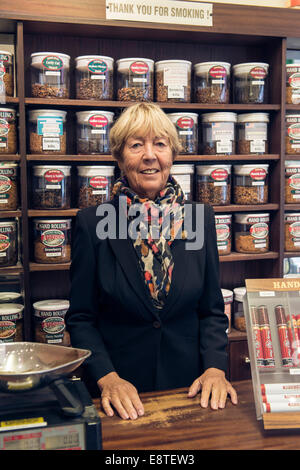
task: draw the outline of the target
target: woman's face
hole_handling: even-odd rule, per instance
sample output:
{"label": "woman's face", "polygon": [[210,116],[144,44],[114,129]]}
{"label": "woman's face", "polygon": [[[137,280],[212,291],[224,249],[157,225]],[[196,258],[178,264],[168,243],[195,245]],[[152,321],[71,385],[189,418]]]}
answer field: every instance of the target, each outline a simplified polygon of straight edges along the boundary
{"label": "woman's face", "polygon": [[145,197],[154,200],[159,193],[165,186],[168,179],[173,161],[172,151],[170,146],[169,141],[166,137],[155,137],[148,135],[145,137],[129,137],[125,143],[123,151],[122,159],[119,163],[120,168],[127,177],[130,187],[141,197]]}

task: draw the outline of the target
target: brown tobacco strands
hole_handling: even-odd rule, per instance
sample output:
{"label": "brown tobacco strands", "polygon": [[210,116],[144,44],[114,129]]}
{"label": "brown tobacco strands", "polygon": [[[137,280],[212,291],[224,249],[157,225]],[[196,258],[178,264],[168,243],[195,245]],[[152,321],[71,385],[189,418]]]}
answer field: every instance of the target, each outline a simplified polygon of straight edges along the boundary
{"label": "brown tobacco strands", "polygon": [[256,307],[252,306],[251,308],[250,306],[250,313],[252,324],[252,328],[254,336],[254,342],[255,350],[257,365],[260,369],[261,368],[265,367],[262,341],[259,323],[258,320],[258,316]]}
{"label": "brown tobacco strands", "polygon": [[279,339],[281,352],[282,362],[283,367],[289,367],[293,366],[292,355],[288,333],[288,329],[286,321],[285,310],[282,305],[275,306],[275,311],[277,328]]}
{"label": "brown tobacco strands", "polygon": [[263,305],[263,306],[258,307],[257,311],[258,313],[258,322],[259,322],[262,341],[263,350],[265,367],[270,368],[275,367],[274,353],[272,343],[271,332],[270,327],[267,307]]}

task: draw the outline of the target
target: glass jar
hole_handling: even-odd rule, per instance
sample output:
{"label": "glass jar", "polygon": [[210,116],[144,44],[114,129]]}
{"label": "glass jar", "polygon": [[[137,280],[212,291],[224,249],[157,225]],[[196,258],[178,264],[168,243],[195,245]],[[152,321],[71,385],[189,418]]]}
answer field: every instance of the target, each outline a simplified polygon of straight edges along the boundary
{"label": "glass jar", "polygon": [[71,258],[71,219],[34,219],[34,260],[38,263],[50,264],[57,263],[65,263],[70,262]]}
{"label": "glass jar", "polygon": [[161,102],[191,102],[191,74],[192,64],[190,61],[182,60],[163,60],[155,63],[156,101]]}
{"label": "glass jar", "polygon": [[234,228],[235,246],[235,250],[240,253],[263,253],[269,251],[269,223],[270,217],[268,213],[261,214],[259,213],[246,214],[235,214],[235,224]]}
{"label": "glass jar", "polygon": [[15,154],[17,151],[17,136],[16,115],[16,111],[11,108],[6,108],[2,107],[0,110],[0,153],[9,154]]}
{"label": "glass jar", "polygon": [[285,153],[291,155],[300,155],[300,114],[286,114],[286,135],[285,140],[286,146]]}
{"label": "glass jar", "polygon": [[13,60],[13,54],[7,51],[0,50],[0,95],[11,97],[14,95],[14,77]]}
{"label": "glass jar", "polygon": [[14,162],[0,162],[0,210],[17,210],[18,206],[18,164]]}
{"label": "glass jar", "polygon": [[300,251],[300,213],[296,213],[291,212],[291,213],[284,213],[285,223],[285,251],[289,252],[293,252]]}
{"label": "glass jar", "polygon": [[64,346],[70,346],[70,338],[69,334],[66,330],[65,320],[65,316],[69,308],[69,301],[60,299],[52,299],[48,300],[37,301],[33,305],[34,311],[35,341],[42,343],[55,344],[60,344]]}
{"label": "glass jar", "polygon": [[234,314],[234,326],[237,330],[242,331],[246,331],[246,323],[244,313],[243,303],[244,297],[246,294],[246,287],[238,287],[233,289],[234,297],[234,304],[233,308]]}
{"label": "glass jar", "polygon": [[286,104],[300,104],[300,64],[295,63],[293,64],[286,64]]}
{"label": "glass jar", "polygon": [[241,114],[237,116],[237,145],[239,154],[264,154],[268,153],[268,131],[269,113],[250,113],[248,114]]}
{"label": "glass jar", "polygon": [[192,164],[176,164],[171,167],[170,172],[180,186],[185,196],[185,199],[189,200],[193,200],[193,185],[194,165]]}
{"label": "glass jar", "polygon": [[114,172],[114,166],[97,166],[78,166],[78,208],[84,208],[98,205],[107,201],[111,198],[111,194]]}
{"label": "glass jar", "polygon": [[265,63],[255,62],[253,63],[242,63],[233,66],[233,77],[234,99],[234,103],[245,104],[258,104],[267,103],[268,99],[268,76],[269,64]]}
{"label": "glass jar", "polygon": [[69,98],[69,70],[70,56],[66,54],[51,52],[40,52],[31,54],[31,84],[32,96],[38,98],[56,99],[58,98],[65,99]]}
{"label": "glass jar", "polygon": [[208,113],[202,114],[202,154],[207,155],[230,155],[235,153],[235,124],[237,120],[237,116],[236,113],[226,112],[219,112],[215,113]]}
{"label": "glass jar", "polygon": [[194,65],[194,79],[195,101],[199,103],[224,104],[229,103],[230,89],[230,63],[224,62],[202,62]]}
{"label": "glass jar", "polygon": [[33,165],[32,192],[32,209],[69,209],[71,206],[71,177],[70,172],[71,166],[61,165]]}
{"label": "glass jar", "polygon": [[227,255],[231,253],[232,241],[232,232],[231,228],[232,220],[232,214],[221,215],[217,214],[215,217],[215,222],[217,241],[217,247],[219,255]]}
{"label": "glass jar", "polygon": [[95,110],[91,111],[82,111],[76,113],[77,121],[77,153],[85,155],[92,154],[109,154],[110,150],[109,139],[109,134],[113,121],[114,113],[100,110]]}
{"label": "glass jar", "polygon": [[248,205],[253,204],[264,204],[268,202],[268,172],[269,164],[261,164],[234,165],[234,179],[233,202],[236,204],[244,204]]}
{"label": "glass jar", "polygon": [[17,221],[9,219],[5,220],[2,219],[0,223],[0,267],[4,267],[13,266],[17,264],[18,258],[17,233]]}
{"label": "glass jar", "polygon": [[171,113],[167,114],[170,119],[174,124],[176,128],[179,140],[182,147],[180,154],[198,154],[198,114],[194,113]]}
{"label": "glass jar", "polygon": [[29,129],[30,133],[29,140],[30,151],[32,154],[55,155],[66,155],[66,111],[46,109],[41,110],[39,109],[29,111]]}
{"label": "glass jar", "polygon": [[76,70],[76,98],[86,100],[113,100],[113,71],[114,59],[106,56],[92,55],[87,55],[85,56],[80,56],[75,58]]}
{"label": "glass jar", "polygon": [[226,205],[230,204],[231,196],[231,165],[197,165],[197,201],[214,205]]}
{"label": "glass jar", "polygon": [[117,99],[120,101],[153,101],[153,89],[154,80],[153,76],[154,70],[154,62],[152,59],[138,58],[125,58],[117,61]]}
{"label": "glass jar", "polygon": [[0,343],[23,342],[23,314],[24,306],[20,304],[14,303],[0,304]]}
{"label": "glass jar", "polygon": [[296,160],[294,161],[290,160],[286,160],[285,163],[285,204],[294,203],[298,203],[300,200],[300,162]]}
{"label": "glass jar", "polygon": [[233,293],[231,290],[225,289],[221,289],[222,295],[223,295],[224,305],[224,312],[225,314],[228,318],[228,328],[226,331],[227,335],[228,334],[231,332],[232,314],[232,307],[233,297]]}

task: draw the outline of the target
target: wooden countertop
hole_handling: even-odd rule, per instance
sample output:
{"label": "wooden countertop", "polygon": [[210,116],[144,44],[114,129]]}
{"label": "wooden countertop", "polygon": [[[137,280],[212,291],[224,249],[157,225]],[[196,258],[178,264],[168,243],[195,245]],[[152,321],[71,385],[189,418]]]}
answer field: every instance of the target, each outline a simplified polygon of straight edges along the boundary
{"label": "wooden countertop", "polygon": [[264,431],[262,421],[256,419],[253,391],[251,381],[240,381],[232,384],[237,390],[239,401],[238,405],[233,405],[228,401],[225,409],[216,411],[201,408],[199,402],[199,395],[191,399],[187,398],[187,389],[179,389],[168,391],[143,393],[141,397],[145,408],[145,415],[134,421],[125,421],[116,416],[109,418],[100,410],[100,402],[98,398],[94,400],[102,421],[103,450],[194,450],[250,450],[299,449],[299,442],[300,430],[286,431]]}

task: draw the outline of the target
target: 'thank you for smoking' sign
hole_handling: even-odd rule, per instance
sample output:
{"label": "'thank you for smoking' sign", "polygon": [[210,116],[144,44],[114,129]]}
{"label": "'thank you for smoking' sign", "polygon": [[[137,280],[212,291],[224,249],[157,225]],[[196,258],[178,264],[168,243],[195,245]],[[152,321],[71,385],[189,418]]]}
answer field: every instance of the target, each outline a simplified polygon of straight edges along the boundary
{"label": "'thank you for smoking' sign", "polygon": [[106,0],[106,19],[117,20],[150,22],[180,24],[202,26],[213,26],[212,8],[212,4],[196,2],[165,0]]}

